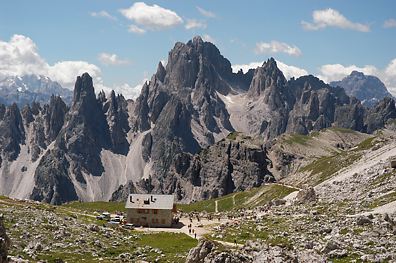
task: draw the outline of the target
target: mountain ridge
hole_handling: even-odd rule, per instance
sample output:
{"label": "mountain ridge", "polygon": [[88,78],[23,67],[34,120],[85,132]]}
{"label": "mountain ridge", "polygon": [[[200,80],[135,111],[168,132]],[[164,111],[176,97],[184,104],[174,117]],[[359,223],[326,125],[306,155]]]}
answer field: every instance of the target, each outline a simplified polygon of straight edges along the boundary
{"label": "mountain ridge", "polygon": [[[4,132],[0,141],[5,143],[0,154],[2,160],[7,160],[1,166],[0,181],[6,187],[0,188],[0,193],[14,197],[26,198],[58,204],[74,200],[90,201],[116,198],[132,190],[138,192],[175,193],[179,201],[186,202],[219,196],[261,185],[274,179],[269,169],[270,162],[264,147],[281,134],[305,134],[334,126],[369,133],[381,128],[390,120],[396,118],[396,112],[394,100],[388,97],[370,109],[362,105],[359,100],[349,97],[342,88],[334,88],[313,76],[305,76],[287,81],[272,57],[255,71],[233,73],[229,62],[214,45],[197,37],[185,43],[178,42],[170,52],[166,68],[159,62],[156,74],[144,84],[140,95],[134,102],[112,92],[107,98],[102,91],[96,97],[92,79],[87,73],[77,77],[71,107],[67,108],[61,98],[53,96],[49,106],[32,105],[21,111],[15,106],[4,107],[0,127]],[[233,142],[226,139],[228,134],[236,132],[241,126],[245,140]],[[207,150],[217,162],[204,161],[202,155]],[[260,138],[258,148],[246,143],[255,138]],[[17,167],[21,162],[26,162],[25,168]],[[243,170],[251,171],[247,175]]]}

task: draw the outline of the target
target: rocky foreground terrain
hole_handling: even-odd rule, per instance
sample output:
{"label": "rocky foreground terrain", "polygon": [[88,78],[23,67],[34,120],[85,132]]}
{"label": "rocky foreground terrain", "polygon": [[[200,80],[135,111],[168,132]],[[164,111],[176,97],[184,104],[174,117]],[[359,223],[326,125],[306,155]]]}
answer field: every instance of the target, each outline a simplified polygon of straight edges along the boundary
{"label": "rocky foreground terrain", "polygon": [[[26,202],[2,198],[0,202],[0,213],[3,213],[5,224],[11,243],[7,242],[9,258],[11,262],[134,262],[138,261],[161,262],[183,262],[190,248],[196,245],[196,240],[183,234],[171,233],[144,233],[122,228],[104,227],[104,221],[96,220],[94,214],[67,207],[59,207],[27,201]],[[3,248],[3,242],[1,246],[0,255],[4,255]]]}
{"label": "rocky foreground terrain", "polygon": [[235,220],[235,222],[219,226],[210,237],[216,240],[226,240],[231,243],[235,240],[241,244],[229,249],[225,248],[221,243],[217,243],[209,239],[201,240],[197,247],[190,251],[187,262],[330,262],[390,262],[395,260],[396,230],[395,216],[383,215],[356,216],[352,217],[346,212],[347,208],[341,204],[330,204],[325,202],[313,203],[312,204],[282,205],[273,207],[264,212],[259,209],[246,213],[243,221]]}
{"label": "rocky foreground terrain", "polygon": [[[14,261],[45,262],[191,262],[394,262],[396,258],[396,170],[390,166],[396,152],[396,135],[391,122],[387,128],[370,135],[344,129],[329,129],[303,136],[287,135],[280,137],[265,149],[269,156],[277,156],[277,161],[267,165],[274,171],[277,182],[240,192],[236,192],[217,198],[179,206],[181,221],[186,226],[172,230],[142,231],[108,227],[95,218],[95,211],[108,210],[123,210],[123,203],[74,203],[58,206],[29,201],[20,201],[7,198],[0,198],[0,208],[11,243],[7,245],[9,257]],[[234,134],[219,144],[221,150],[215,155],[231,153],[230,149],[239,142],[248,145],[255,143],[255,139],[247,138],[240,134]],[[198,241],[186,231],[189,218],[193,220],[192,224],[198,234]],[[289,167],[288,176],[284,176],[280,163]],[[223,149],[223,145],[232,145]]]}
{"label": "rocky foreground terrain", "polygon": [[[356,262],[394,262],[396,258],[396,182],[396,172],[390,163],[396,155],[395,148],[396,144],[394,131],[385,130],[369,137],[363,137],[354,144],[352,138],[356,139],[361,135],[345,130],[323,132],[313,137],[287,137],[282,140],[287,144],[282,144],[287,153],[290,169],[301,164],[300,168],[291,173],[289,177],[280,181],[290,185],[303,188],[286,196],[281,200],[276,200],[263,206],[258,206],[253,209],[246,208],[228,213],[232,217],[236,216],[233,221],[213,228],[213,232],[194,249],[189,252],[188,262]],[[325,146],[331,154],[317,158],[312,162],[303,159],[300,154],[309,149],[318,151]],[[332,145],[339,148],[337,153],[327,139],[325,144],[321,143],[323,138],[334,138],[334,133],[338,133],[341,138],[350,138],[346,145],[340,140]],[[225,251],[221,243],[217,243],[212,240],[237,242],[236,248]],[[299,154],[300,158],[289,158]]]}

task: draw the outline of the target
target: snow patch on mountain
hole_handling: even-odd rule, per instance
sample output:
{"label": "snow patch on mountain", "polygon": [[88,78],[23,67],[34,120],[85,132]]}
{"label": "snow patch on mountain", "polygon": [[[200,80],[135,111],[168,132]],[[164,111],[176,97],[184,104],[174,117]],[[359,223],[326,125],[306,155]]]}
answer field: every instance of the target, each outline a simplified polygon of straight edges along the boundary
{"label": "snow patch on mountain", "polygon": [[7,105],[14,103],[18,104],[21,107],[27,104],[31,104],[33,102],[48,103],[51,96],[54,95],[60,96],[68,104],[70,104],[72,97],[72,91],[68,89],[64,88],[57,82],[51,80],[48,76],[29,74],[31,75],[15,76],[9,76],[4,79],[0,80],[0,102]]}

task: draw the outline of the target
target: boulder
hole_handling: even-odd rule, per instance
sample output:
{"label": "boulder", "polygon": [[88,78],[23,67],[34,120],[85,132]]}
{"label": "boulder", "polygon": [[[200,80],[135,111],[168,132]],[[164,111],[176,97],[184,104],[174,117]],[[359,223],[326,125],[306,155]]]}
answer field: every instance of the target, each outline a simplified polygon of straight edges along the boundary
{"label": "boulder", "polygon": [[365,225],[372,224],[372,221],[366,216],[359,216],[356,221],[356,224],[360,226]]}
{"label": "boulder", "polygon": [[203,239],[202,239],[195,248],[193,248],[190,250],[186,260],[186,263],[198,263],[203,262],[206,257],[211,253],[215,246],[215,244],[211,241]]}
{"label": "boulder", "polygon": [[298,192],[296,198],[297,202],[301,203],[305,203],[316,202],[317,200],[317,196],[315,191],[313,187],[309,187],[311,188],[301,190]]}

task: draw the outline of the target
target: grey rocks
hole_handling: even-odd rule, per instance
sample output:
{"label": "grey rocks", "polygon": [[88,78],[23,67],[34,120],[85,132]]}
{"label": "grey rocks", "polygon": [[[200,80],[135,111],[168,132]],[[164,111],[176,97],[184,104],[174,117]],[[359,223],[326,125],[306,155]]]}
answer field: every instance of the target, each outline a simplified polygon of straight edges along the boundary
{"label": "grey rocks", "polygon": [[258,263],[273,262],[326,262],[325,257],[318,254],[313,250],[292,251],[278,246],[269,246],[260,240],[256,241],[247,241],[245,245],[236,249],[231,249],[228,246],[225,250],[220,248],[218,244],[208,240],[202,239],[195,248],[191,249],[186,260],[186,263],[215,263],[248,262]]}
{"label": "grey rocks", "polygon": [[372,224],[372,220],[366,216],[359,216],[356,221],[356,224],[360,226]]}
{"label": "grey rocks", "polygon": [[[263,67],[258,67],[255,71],[247,94],[251,97],[255,97],[259,96],[264,95],[264,91],[270,89],[279,89],[280,91],[283,89],[287,82],[283,74],[277,66],[276,61],[272,58],[271,58],[261,66]],[[274,99],[272,107],[278,107],[281,105],[276,105],[276,99],[278,99],[274,95],[266,94],[268,98]]]}
{"label": "grey rocks", "polygon": [[215,244],[211,241],[203,239],[202,238],[196,248],[191,249],[187,257],[186,262],[187,263],[197,263],[204,262],[205,258],[211,253],[215,246]]}
{"label": "grey rocks", "polygon": [[195,248],[191,249],[186,259],[186,263],[234,263],[251,262],[247,256],[237,252],[233,252],[229,251],[225,252],[220,251],[218,247],[210,240],[202,239],[199,243]]}
{"label": "grey rocks", "polygon": [[181,154],[177,155],[173,163],[172,174],[172,180],[177,179],[176,189],[166,189],[177,193],[177,198],[181,200],[198,200],[219,197],[237,191],[241,191],[262,185],[275,180],[267,169],[268,161],[266,151],[259,145],[255,145],[251,139],[236,135],[237,138],[225,139],[207,148],[202,150],[199,154],[192,156],[188,154]]}
{"label": "grey rocks", "polygon": [[297,193],[296,200],[297,202],[302,203],[308,203],[317,201],[317,196],[315,191],[313,187],[309,187],[309,188],[301,190]]}
{"label": "grey rocks", "polygon": [[20,150],[20,145],[24,141],[25,137],[25,133],[23,125],[22,117],[18,107],[15,103],[7,107],[3,105],[0,106],[0,135],[2,139],[0,141],[1,150],[3,154],[2,158],[12,161],[16,159],[19,154]]}
{"label": "grey rocks", "polygon": [[[375,130],[384,127],[387,120],[395,118],[395,104],[394,100],[388,97],[381,98],[373,107],[369,109],[362,105],[360,101],[353,97],[349,97],[341,87],[332,87],[315,77],[310,75],[286,81],[282,73],[278,68],[274,59],[270,59],[255,70],[251,84],[247,94],[251,99],[255,107],[249,108],[247,114],[250,119],[255,119],[262,124],[257,123],[253,124],[256,128],[251,132],[262,135],[269,140],[270,140],[283,133],[290,133],[307,134],[313,130],[318,130],[333,126],[371,133]],[[257,108],[263,107],[263,111],[258,111]],[[260,113],[263,117],[256,115]]]}

